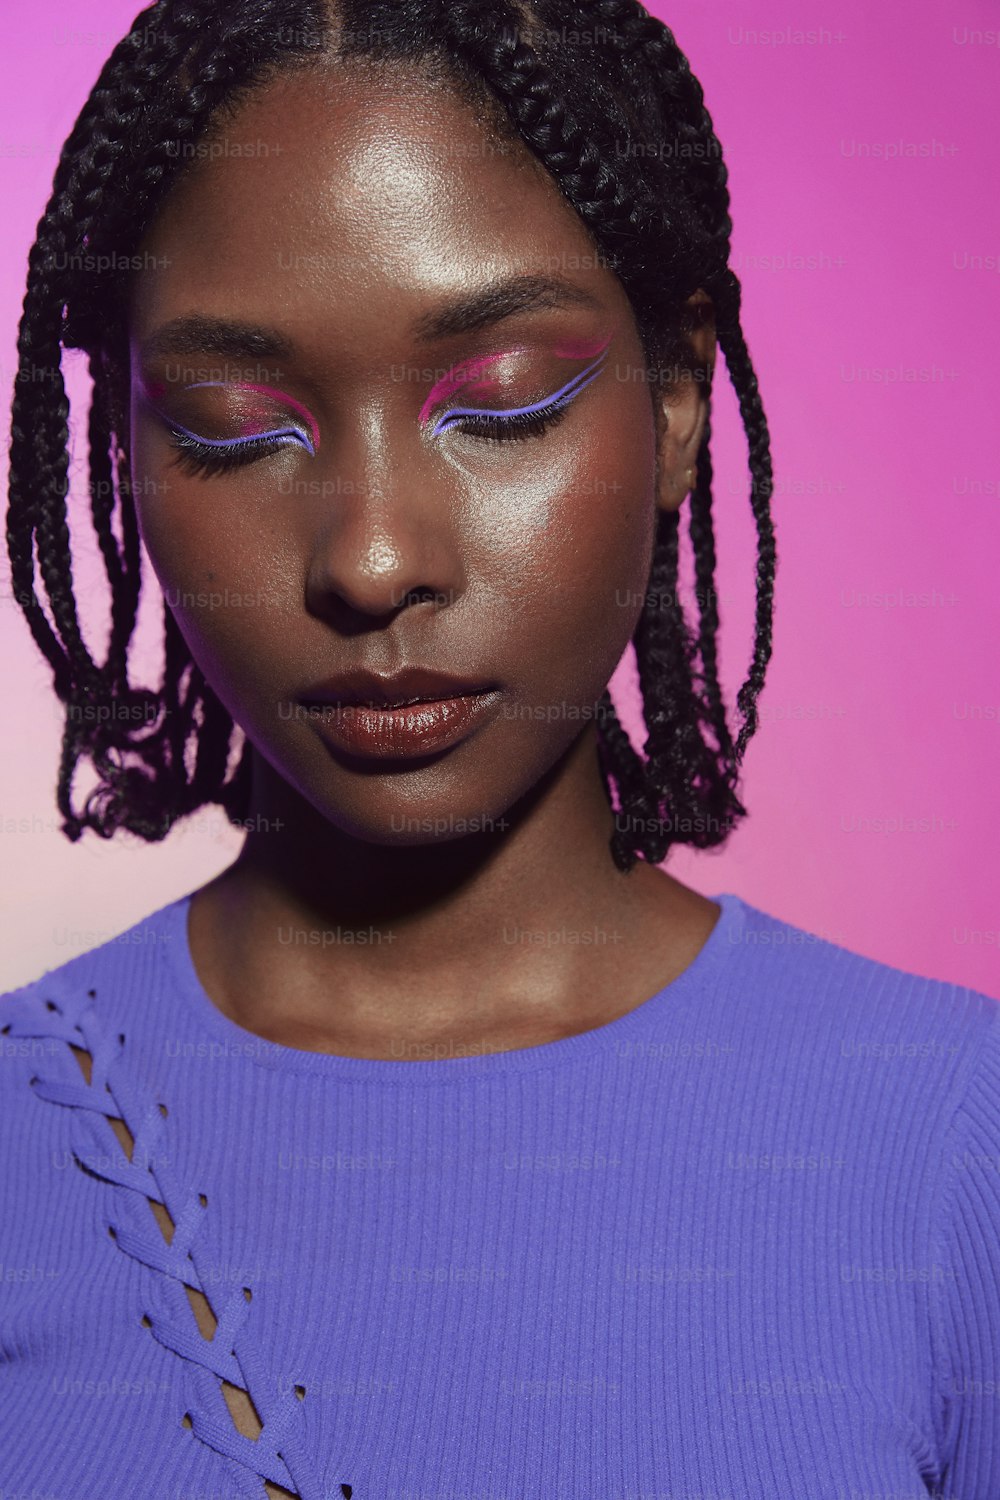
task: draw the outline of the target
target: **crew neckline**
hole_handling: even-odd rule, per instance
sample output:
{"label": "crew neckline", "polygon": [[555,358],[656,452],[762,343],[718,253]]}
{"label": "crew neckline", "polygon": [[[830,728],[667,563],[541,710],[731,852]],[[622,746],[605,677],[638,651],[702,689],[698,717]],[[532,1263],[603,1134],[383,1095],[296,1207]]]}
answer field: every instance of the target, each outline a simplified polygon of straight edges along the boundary
{"label": "crew neckline", "polygon": [[350,1081],[389,1085],[421,1085],[487,1079],[502,1074],[572,1064],[632,1041],[654,1030],[663,1011],[711,982],[746,920],[746,903],[734,893],[724,892],[707,896],[721,907],[719,917],[704,944],[690,964],[670,982],[624,1015],[584,1032],[527,1047],[443,1058],[417,1059],[366,1058],[295,1048],[268,1040],[240,1025],[220,1010],[205,990],[194,964],[187,928],[192,891],[154,913],[169,940],[164,943],[167,961],[172,966],[180,999],[198,1028],[224,1049],[221,1056],[236,1056],[273,1071],[328,1076]]}

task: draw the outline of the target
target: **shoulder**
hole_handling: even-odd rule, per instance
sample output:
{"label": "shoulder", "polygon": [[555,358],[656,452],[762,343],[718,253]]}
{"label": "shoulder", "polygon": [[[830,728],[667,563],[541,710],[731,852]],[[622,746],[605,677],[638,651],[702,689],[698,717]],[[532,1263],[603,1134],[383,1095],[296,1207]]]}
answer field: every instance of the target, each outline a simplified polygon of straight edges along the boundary
{"label": "shoulder", "polygon": [[728,918],[728,946],[734,959],[730,966],[732,979],[767,1000],[760,1014],[774,1017],[781,1025],[808,1024],[816,1036],[828,1031],[846,1045],[856,1046],[856,1057],[887,1058],[893,1055],[948,1060],[963,1057],[971,1064],[993,1032],[993,1046],[1000,1031],[996,1023],[1000,1000],[959,982],[927,976],[866,955],[831,937],[779,918],[742,899],[733,897],[734,908]]}
{"label": "shoulder", "polygon": [[23,1083],[48,1052],[64,1051],[63,1042],[82,1045],[86,1033],[96,1045],[102,1036],[112,1036],[126,1024],[141,1035],[157,1012],[162,995],[176,980],[176,950],[183,937],[184,897],[159,908],[116,935],[44,971],[35,978],[0,993],[0,1093],[6,1105],[12,1093],[23,1093]]}

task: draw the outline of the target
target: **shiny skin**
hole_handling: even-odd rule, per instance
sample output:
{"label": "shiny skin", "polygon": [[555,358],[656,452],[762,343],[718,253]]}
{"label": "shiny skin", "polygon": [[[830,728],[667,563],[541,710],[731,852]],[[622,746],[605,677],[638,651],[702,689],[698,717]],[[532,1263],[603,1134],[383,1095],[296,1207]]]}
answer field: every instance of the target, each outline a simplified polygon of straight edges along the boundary
{"label": "shiny skin", "polygon": [[[430,77],[357,63],[276,79],[246,99],[225,134],[270,144],[268,154],[198,159],[175,185],[141,245],[164,265],[138,274],[129,310],[133,379],[163,379],[163,356],[144,362],[143,342],[169,319],[197,312],[276,328],[295,349],[262,375],[315,413],[323,443],[314,457],[294,443],[227,475],[180,473],[162,421],[136,400],[128,437],[141,535],[191,652],[254,748],[254,797],[246,842],[236,863],[197,897],[191,943],[213,998],[246,1026],[298,1044],[374,1054],[402,1029],[452,1037],[468,1025],[468,975],[478,975],[476,1028],[501,1039],[569,1030],[646,998],[701,945],[718,908],[660,871],[616,872],[607,849],[612,815],[599,779],[593,711],[634,630],[650,570],[656,507],[682,504],[704,417],[703,399],[693,386],[665,409],[652,403],[635,317],[619,280],[600,261],[584,225],[527,149],[496,137],[484,115]],[[415,663],[497,683],[502,706],[457,746],[411,762],[355,762],[335,754],[293,705],[305,685],[357,664],[387,672]],[[536,400],[567,377],[555,350],[614,329],[607,366],[545,436],[495,443],[452,429],[433,438],[418,418],[429,388],[455,362],[516,345],[537,350],[511,381],[510,406]],[[596,305],[537,309],[428,345],[414,336],[414,321],[501,276],[552,268],[593,295]],[[598,909],[631,946],[608,957],[504,952],[499,918],[585,922]],[[378,951],[281,952],[260,924],[300,917],[391,926],[399,946]],[[281,977],[283,1001],[248,998],[245,980]],[[222,589],[258,601],[243,608],[193,604]],[[484,978],[483,945],[504,959]],[[239,935],[229,917],[259,917]]]}

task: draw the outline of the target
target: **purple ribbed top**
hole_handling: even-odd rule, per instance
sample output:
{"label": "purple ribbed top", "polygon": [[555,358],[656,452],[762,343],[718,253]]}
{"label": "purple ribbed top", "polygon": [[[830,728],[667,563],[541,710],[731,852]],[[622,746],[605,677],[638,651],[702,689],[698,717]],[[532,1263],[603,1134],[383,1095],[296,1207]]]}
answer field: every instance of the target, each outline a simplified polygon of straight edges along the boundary
{"label": "purple ribbed top", "polygon": [[[769,915],[732,894],[716,895],[723,914],[693,964],[626,1016],[576,1036],[510,1052],[387,1061],[305,1052],[259,1039],[219,1011],[200,985],[187,940],[188,895],[0,1000],[0,1500],[261,1500],[265,1479],[304,1500],[832,1500],[999,1500],[1000,1456],[1000,1001],[957,984],[919,977],[868,959]],[[247,1389],[264,1427],[256,1440],[236,1430],[221,1381]],[[220,1324],[210,1341],[200,1334],[184,1285],[203,1292]],[[163,1203],[175,1226],[168,1244],[147,1199]],[[135,1142],[130,1161],[108,1117],[122,1118]],[[70,1044],[93,1057],[89,1085]]]}

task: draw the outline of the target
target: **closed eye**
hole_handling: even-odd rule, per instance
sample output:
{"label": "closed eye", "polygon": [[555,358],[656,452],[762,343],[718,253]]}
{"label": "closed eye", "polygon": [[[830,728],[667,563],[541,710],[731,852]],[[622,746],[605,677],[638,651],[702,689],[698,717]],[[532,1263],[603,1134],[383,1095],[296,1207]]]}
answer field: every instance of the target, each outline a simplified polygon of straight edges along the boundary
{"label": "closed eye", "polygon": [[176,423],[169,423],[170,444],[178,450],[177,463],[184,472],[216,474],[240,467],[276,450],[290,442],[299,443],[314,457],[316,451],[308,434],[293,425],[285,426],[263,433],[244,437],[221,439],[205,439]]}
{"label": "closed eye", "polygon": [[477,407],[453,407],[443,414],[432,430],[432,437],[455,426],[473,436],[483,436],[492,440],[516,439],[530,434],[539,435],[564,417],[566,407],[601,371],[607,356],[606,348],[601,356],[552,395],[528,406],[510,409],[496,409]]}
{"label": "closed eye", "polygon": [[568,413],[568,402],[561,405],[548,404],[537,409],[529,409],[497,415],[477,408],[472,415],[463,416],[449,427],[480,440],[496,442],[507,442],[533,436],[542,436],[563,420]]}

